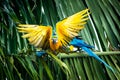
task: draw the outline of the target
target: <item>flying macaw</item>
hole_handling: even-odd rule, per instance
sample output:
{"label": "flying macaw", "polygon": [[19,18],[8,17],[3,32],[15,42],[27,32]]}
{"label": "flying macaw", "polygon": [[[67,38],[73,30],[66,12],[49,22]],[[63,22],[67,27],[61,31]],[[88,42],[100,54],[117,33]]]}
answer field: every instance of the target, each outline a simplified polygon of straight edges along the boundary
{"label": "flying macaw", "polygon": [[72,46],[70,46],[72,50],[73,46],[76,47],[78,47],[85,51],[87,53],[88,53],[89,56],[93,57],[98,60],[98,61],[102,63],[107,67],[113,71],[114,71],[112,67],[110,66],[103,60],[99,57],[92,51],[91,52],[90,48],[94,48],[94,46],[89,45],[84,42],[85,41],[77,37],[73,38],[72,42],[71,40],[69,44]]}
{"label": "flying macaw", "polygon": [[77,36],[79,31],[84,28],[84,24],[85,26],[87,19],[88,21],[88,14],[89,16],[88,9],[84,9],[86,10],[83,10],[73,15],[68,17],[68,18],[63,19],[63,20],[56,23],[56,30],[54,33],[54,29],[53,31],[51,26],[48,26],[36,25],[20,24],[18,28],[19,32],[21,32],[26,33],[21,37],[26,38],[28,38],[28,40],[30,43],[31,44],[38,48],[42,48],[44,50],[49,49],[53,51],[60,50],[61,50],[67,47],[67,46],[72,39],[76,36]]}

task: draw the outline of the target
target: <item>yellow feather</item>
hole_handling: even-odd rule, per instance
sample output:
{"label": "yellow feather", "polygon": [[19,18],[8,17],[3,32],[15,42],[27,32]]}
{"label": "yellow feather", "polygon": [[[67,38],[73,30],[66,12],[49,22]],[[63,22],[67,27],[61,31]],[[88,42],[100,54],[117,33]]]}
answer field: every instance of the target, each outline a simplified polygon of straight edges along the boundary
{"label": "yellow feather", "polygon": [[70,45],[72,46],[69,46],[71,52],[72,51],[74,50],[74,46]]}
{"label": "yellow feather", "polygon": [[39,25],[34,25],[24,24],[20,24],[17,26],[22,27],[28,27],[26,28],[34,27],[34,28]]}
{"label": "yellow feather", "polygon": [[[78,32],[82,29],[84,28],[84,24],[86,24],[86,20],[88,20],[88,14],[89,16],[88,9],[86,9],[84,10],[79,12],[61,21],[56,24],[56,29],[58,36],[58,40],[62,42],[62,44],[67,44],[67,42],[68,42],[73,38],[78,35]],[[67,39],[66,37],[67,35]]]}
{"label": "yellow feather", "polygon": [[19,32],[21,32],[26,33],[21,37],[26,38],[28,38],[28,40],[30,43],[31,44],[32,44],[37,47],[42,47],[40,48],[46,49],[50,47],[52,50],[56,50],[60,48],[62,48],[62,46],[67,46],[70,40],[74,38],[74,37],[78,35],[79,31],[84,28],[84,24],[85,26],[87,19],[88,21],[88,14],[89,16],[88,9],[86,9],[84,10],[79,12],[61,21],[56,24],[56,32],[58,36],[58,43],[57,41],[54,45],[52,38],[52,28],[50,26],[46,26],[32,25],[24,24],[20,24],[18,28],[17,28]]}
{"label": "yellow feather", "polygon": [[[48,42],[49,40],[49,39],[51,36],[52,32],[52,28],[49,26],[45,26],[31,25],[26,25],[22,24],[24,25],[20,24],[18,28],[17,28],[19,32],[21,32],[26,33],[21,37],[25,38],[28,38],[28,40],[30,43],[31,44],[37,47],[43,47],[47,40]],[[46,47],[43,48],[45,48],[49,46],[48,44]],[[50,35],[47,35],[48,34]]]}

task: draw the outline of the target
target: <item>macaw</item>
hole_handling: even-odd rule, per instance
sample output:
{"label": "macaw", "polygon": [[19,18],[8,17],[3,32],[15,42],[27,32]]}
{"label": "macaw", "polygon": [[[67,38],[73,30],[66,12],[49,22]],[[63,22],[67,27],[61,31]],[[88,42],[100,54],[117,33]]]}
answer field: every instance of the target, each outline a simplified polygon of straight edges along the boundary
{"label": "macaw", "polygon": [[50,49],[50,50],[54,51],[59,50],[63,50],[61,49],[66,48],[69,43],[69,41],[73,39],[76,35],[77,36],[79,31],[84,28],[84,24],[85,26],[87,19],[88,21],[88,14],[89,16],[88,9],[84,9],[86,10],[83,10],[75,14],[56,23],[56,31],[52,30],[52,27],[50,26],[35,25],[21,24],[20,24],[18,28],[19,32],[21,32],[26,33],[21,37],[26,38],[28,38],[28,40],[30,43],[31,44],[35,46],[35,47],[42,48],[44,50]]}
{"label": "macaw", "polygon": [[91,52],[90,48],[94,48],[94,46],[89,45],[84,42],[85,41],[77,37],[75,37],[74,39],[73,37],[73,41],[72,39],[69,44],[72,46],[70,46],[72,50],[73,47],[78,47],[85,51],[89,56],[93,57],[98,60],[98,61],[102,63],[107,67],[113,71],[114,71],[112,67],[110,66],[103,60],[99,57],[92,51]]}

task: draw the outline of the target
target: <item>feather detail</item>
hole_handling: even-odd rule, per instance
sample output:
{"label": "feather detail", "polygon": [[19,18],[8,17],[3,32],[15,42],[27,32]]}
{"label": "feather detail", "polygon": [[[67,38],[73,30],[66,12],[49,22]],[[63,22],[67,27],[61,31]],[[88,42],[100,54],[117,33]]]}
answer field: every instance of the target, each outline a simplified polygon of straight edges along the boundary
{"label": "feather detail", "polygon": [[56,24],[56,31],[58,36],[58,40],[64,45],[68,44],[66,43],[68,42],[76,36],[78,36],[79,31],[84,28],[84,24],[85,26],[87,19],[88,21],[88,14],[89,16],[88,9],[86,9],[84,10],[79,12],[61,21]]}
{"label": "feather detail", "polygon": [[[85,41],[78,38],[74,38],[70,43],[70,45],[75,46],[73,47],[78,47],[85,51],[89,56],[93,57],[99,61],[99,62],[103,63],[103,64],[114,72],[114,69],[110,66],[103,60],[98,56],[91,50],[88,48],[94,48],[94,46],[89,45],[84,42]],[[72,50],[71,46],[70,49]]]}
{"label": "feather detail", "polygon": [[28,38],[28,40],[30,43],[31,44],[35,46],[36,47],[40,47],[45,49],[50,46],[49,45],[49,44],[45,44],[47,45],[44,47],[43,47],[47,40],[47,43],[48,43],[49,40],[51,36],[52,32],[52,27],[48,26],[44,26],[32,25],[18,25],[21,27],[18,28],[19,32],[21,32],[26,33],[21,37],[26,38]]}
{"label": "feather detail", "polygon": [[24,25],[25,24],[20,24],[18,28],[16,28],[20,31],[18,32],[26,33],[21,37],[25,38],[28,38],[28,40],[30,43],[31,44],[35,46],[35,47],[39,47],[43,49],[46,49],[50,47],[53,51],[64,47],[64,48],[68,46],[69,41],[75,37],[76,36],[78,36],[79,31],[84,28],[85,23],[86,25],[86,20],[88,20],[88,14],[89,16],[88,9],[86,9],[84,10],[79,12],[61,21],[56,24],[56,33],[57,35],[55,36],[59,37],[55,39],[59,39],[55,41],[55,42],[54,44],[54,39],[51,38],[56,38],[52,36],[52,27],[48,26],[31,25],[26,24]]}

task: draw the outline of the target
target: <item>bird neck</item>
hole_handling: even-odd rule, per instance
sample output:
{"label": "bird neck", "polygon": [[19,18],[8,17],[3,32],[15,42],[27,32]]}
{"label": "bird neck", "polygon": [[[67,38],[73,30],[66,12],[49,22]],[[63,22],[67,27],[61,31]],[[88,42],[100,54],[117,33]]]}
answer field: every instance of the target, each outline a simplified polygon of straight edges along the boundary
{"label": "bird neck", "polygon": [[58,42],[58,38],[57,35],[53,35],[52,38],[52,43],[55,44]]}
{"label": "bird neck", "polygon": [[52,35],[52,41],[54,45],[58,40],[58,37],[55,30],[51,31],[53,32]]}

